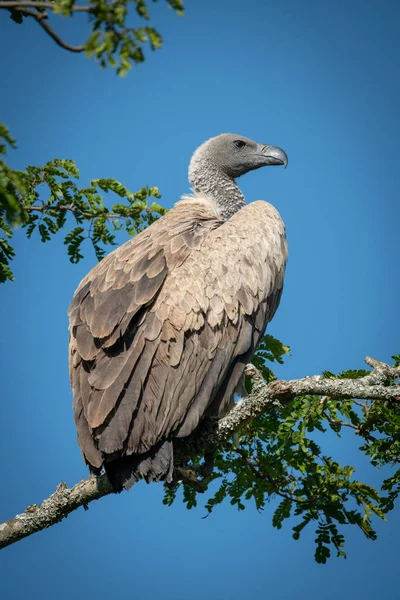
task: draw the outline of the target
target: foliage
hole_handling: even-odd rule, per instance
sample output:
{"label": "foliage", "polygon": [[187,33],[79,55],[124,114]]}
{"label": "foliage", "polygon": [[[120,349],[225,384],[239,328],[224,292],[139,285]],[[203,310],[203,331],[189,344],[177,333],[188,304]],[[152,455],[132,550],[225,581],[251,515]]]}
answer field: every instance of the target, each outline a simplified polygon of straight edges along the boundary
{"label": "foliage", "polygon": [[[355,469],[349,465],[343,465],[324,453],[321,447],[322,435],[329,430],[339,438],[343,429],[354,432],[361,440],[360,450],[375,467],[385,467],[384,472],[388,475],[389,467],[398,467],[400,460],[400,403],[387,404],[379,401],[364,401],[314,396],[295,397],[293,402],[281,409],[276,407],[251,423],[241,435],[239,445],[233,443],[218,452],[215,459],[215,469],[207,483],[213,482],[214,493],[204,504],[208,515],[218,505],[227,500],[239,510],[244,510],[251,500],[258,511],[262,511],[274,496],[280,501],[272,517],[273,526],[280,529],[286,519],[294,518],[293,537],[297,541],[306,526],[315,524],[315,561],[323,564],[330,557],[332,546],[338,556],[345,557],[343,529],[344,525],[356,525],[368,539],[376,539],[372,517],[376,516],[385,520],[400,492],[400,469],[390,471],[390,475],[383,479],[380,491],[354,477]],[[264,360],[281,362],[283,355],[289,353],[289,348],[268,335],[264,337],[253,361],[258,368]],[[197,505],[197,491],[186,484],[179,484],[172,488],[166,487],[164,503],[171,505],[181,485],[183,488],[183,499],[188,509]],[[355,379],[368,375],[369,371],[350,370],[337,375],[329,372],[329,377]],[[269,367],[265,367],[267,382],[275,378]],[[186,466],[199,466],[200,456]],[[399,355],[394,358],[398,364]]]}
{"label": "foliage", "polygon": [[[257,348],[257,352],[253,358],[253,363],[257,368],[267,382],[274,381],[275,376],[271,369],[267,365],[267,361],[283,364],[283,356],[290,353],[290,347],[282,344],[279,340],[268,334],[266,334],[261,340]],[[249,393],[251,390],[251,380],[246,377],[246,388]]]}
{"label": "foliage", "polygon": [[[148,197],[161,198],[157,187],[144,187],[134,194],[115,179],[96,179],[91,181],[89,186],[82,188],[78,187],[79,172],[74,162],[70,160],[54,159],[42,167],[29,166],[23,171],[13,171],[0,162],[0,283],[14,278],[9,264],[15,253],[10,241],[17,225],[21,225],[29,239],[34,233],[39,235],[42,242],[46,242],[63,228],[65,242],[71,263],[76,263],[83,258],[82,245],[85,240],[91,240],[97,259],[101,260],[105,253],[104,245],[115,245],[115,231],[123,229],[130,235],[135,235],[167,211],[156,202],[147,203]],[[126,200],[125,204],[119,202],[112,204],[110,209],[104,204],[101,192],[113,192],[117,197]],[[12,141],[6,129],[4,136]],[[66,227],[69,231],[65,234]]]}
{"label": "foliage", "polygon": [[[145,187],[134,193],[129,192],[122,184],[112,179],[94,179],[87,188],[79,188],[74,180],[80,177],[74,161],[55,159],[42,167],[29,166],[25,171],[12,170],[0,156],[0,282],[14,279],[9,263],[16,254],[10,243],[15,227],[21,224],[29,238],[36,230],[44,243],[65,226],[71,224],[68,215],[73,215],[75,226],[64,236],[71,262],[76,263],[83,257],[81,247],[84,239],[90,239],[99,260],[105,255],[103,246],[114,243],[114,230],[125,229],[132,236],[166,212],[161,206],[153,202],[149,207],[146,202],[148,197],[160,198],[158,189]],[[161,35],[151,26],[133,28],[127,26],[129,4],[133,6],[138,17],[147,21],[151,17],[145,0],[90,0],[87,6],[78,5],[72,0],[51,0],[52,8],[38,1],[35,7],[26,7],[23,2],[17,7],[8,8],[3,4],[0,8],[8,11],[15,22],[21,25],[25,18],[34,18],[58,44],[68,50],[82,51],[98,60],[102,67],[113,66],[121,77],[126,74],[133,64],[144,61],[143,44],[148,41],[152,50],[160,48],[162,44]],[[80,47],[73,47],[62,41],[48,24],[45,18],[46,10],[65,17],[70,17],[75,13],[85,12],[88,16],[92,31],[86,43]],[[6,155],[7,147],[16,148],[16,143],[5,125],[0,123],[0,155]],[[115,203],[110,210],[104,206],[100,190],[106,192],[110,191],[127,200],[128,204]],[[183,0],[166,0],[169,7],[179,15],[183,15]],[[43,186],[47,195],[43,199]]]}
{"label": "foliage", "polygon": [[13,278],[12,272],[9,266],[9,261],[14,257],[14,251],[8,241],[12,237],[13,233],[11,225],[16,225],[20,220],[20,213],[17,194],[21,192],[23,188],[17,173],[9,168],[1,156],[7,154],[7,145],[12,148],[16,148],[16,142],[11,136],[6,126],[0,123],[0,233],[2,230],[4,237],[0,236],[0,282]]}
{"label": "foliage", "polygon": [[[148,43],[152,51],[162,47],[162,38],[160,34],[155,28],[148,25],[136,27],[129,27],[130,18],[129,9],[131,5],[137,16],[145,21],[149,20],[150,16],[146,0],[89,0],[86,6],[79,5],[73,0],[50,0],[52,9],[47,1],[43,7],[39,0],[36,7],[25,7],[23,1],[19,7],[7,8],[4,4],[0,7],[9,11],[11,18],[18,24],[22,24],[26,18],[34,18],[58,44],[68,50],[75,52],[84,52],[87,56],[99,61],[100,66],[104,67],[109,66],[116,68],[118,75],[125,76],[133,64],[141,63],[145,60],[143,48],[144,44]],[[72,46],[61,40],[45,20],[44,15],[46,10],[51,10],[53,14],[68,17],[85,13],[89,20],[91,32],[85,44],[77,47]],[[179,15],[183,15],[183,0],[166,0],[168,7],[172,9]]]}

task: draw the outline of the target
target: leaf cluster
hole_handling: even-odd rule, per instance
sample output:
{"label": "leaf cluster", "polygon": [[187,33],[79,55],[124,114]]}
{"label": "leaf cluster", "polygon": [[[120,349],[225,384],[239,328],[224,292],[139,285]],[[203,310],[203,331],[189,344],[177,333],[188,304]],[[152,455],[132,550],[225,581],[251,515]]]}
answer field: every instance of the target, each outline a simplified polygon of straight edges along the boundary
{"label": "leaf cluster", "polygon": [[0,123],[0,231],[2,235],[0,233],[0,282],[13,278],[9,263],[12,259],[15,253],[9,241],[13,234],[12,226],[17,225],[20,221],[20,206],[18,202],[17,195],[23,191],[23,186],[21,181],[17,172],[10,169],[3,158],[7,153],[9,148],[16,149],[16,142],[11,136],[8,129],[4,124]]}
{"label": "leaf cluster", "polygon": [[[276,362],[279,364],[283,364],[284,356],[289,354],[290,350],[290,347],[283,344],[271,335],[265,334],[258,345],[257,351],[253,358],[252,362],[257,368],[263,377],[268,383],[274,380],[275,376],[272,370],[267,366],[267,362],[271,363]],[[246,388],[249,393],[251,390],[251,382],[250,378],[246,378]]]}
{"label": "leaf cluster", "polygon": [[[378,401],[360,402],[356,400],[315,396],[300,396],[280,409],[275,406],[272,410],[253,421],[241,435],[238,442],[232,442],[229,447],[217,452],[214,470],[209,482],[216,481],[211,489],[217,489],[204,505],[209,515],[218,504],[228,501],[239,510],[244,510],[251,501],[259,512],[274,498],[280,500],[272,516],[272,525],[280,530],[285,520],[292,518],[294,539],[298,540],[305,527],[315,525],[315,561],[325,564],[333,548],[338,556],[345,557],[343,528],[347,525],[356,525],[369,540],[377,539],[373,524],[373,515],[385,520],[387,512],[393,509],[395,501],[400,493],[400,469],[393,472],[393,467],[400,463],[400,402],[389,405]],[[344,430],[355,433],[361,441],[360,449],[374,466],[385,467],[385,474],[391,468],[390,476],[383,480],[380,492],[370,485],[355,478],[355,468],[349,465],[342,465],[322,450],[328,431],[339,438]],[[253,361],[259,369],[262,361],[281,362],[283,355],[289,353],[289,348],[270,336],[265,336]],[[350,370],[336,375],[327,371],[324,376],[332,378],[359,379],[371,373],[363,370]],[[183,500],[189,509],[197,504],[196,490],[183,485]],[[164,502],[171,505],[180,487],[176,486],[173,490],[167,490]],[[269,366],[264,373],[268,382],[275,378]]]}
{"label": "leaf cluster", "polygon": [[[115,179],[93,179],[87,187],[78,187],[79,172],[73,160],[55,159],[48,162],[43,167],[29,166],[23,171],[15,171],[3,165],[0,177],[0,281],[13,280],[10,263],[15,253],[10,241],[18,224],[22,227],[28,238],[38,234],[42,242],[47,242],[63,228],[64,241],[71,262],[76,263],[83,258],[82,244],[86,239],[91,242],[97,258],[101,260],[105,254],[107,245],[115,245],[116,232],[123,229],[131,236],[137,234],[167,211],[156,202],[147,203],[148,198],[160,199],[160,195],[157,187],[144,187],[133,193]],[[111,192],[120,200],[109,207],[104,203],[103,195]]]}

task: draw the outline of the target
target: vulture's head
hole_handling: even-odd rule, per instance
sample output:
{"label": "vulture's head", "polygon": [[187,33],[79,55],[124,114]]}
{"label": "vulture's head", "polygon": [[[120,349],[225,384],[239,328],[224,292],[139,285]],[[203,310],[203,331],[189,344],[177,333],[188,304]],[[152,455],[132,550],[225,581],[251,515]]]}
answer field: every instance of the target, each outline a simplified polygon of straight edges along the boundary
{"label": "vulture's head", "polygon": [[248,138],[234,134],[222,134],[218,136],[210,139],[204,143],[197,149],[192,158],[189,169],[189,181],[193,179],[192,175],[197,171],[199,166],[204,162],[216,168],[231,178],[234,179],[250,171],[266,166],[284,165],[286,167],[288,163],[288,158],[285,152],[280,148],[255,142]]}

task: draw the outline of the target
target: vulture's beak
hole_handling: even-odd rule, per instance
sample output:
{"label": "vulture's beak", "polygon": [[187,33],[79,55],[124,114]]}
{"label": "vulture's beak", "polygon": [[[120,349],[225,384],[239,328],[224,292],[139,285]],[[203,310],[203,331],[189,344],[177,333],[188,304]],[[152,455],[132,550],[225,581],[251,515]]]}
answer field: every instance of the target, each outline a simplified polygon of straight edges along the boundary
{"label": "vulture's beak", "polygon": [[265,162],[264,164],[273,166],[276,165],[283,165],[286,169],[288,162],[288,158],[284,150],[280,149],[282,148],[267,145],[261,146],[260,144],[260,152],[265,158]]}

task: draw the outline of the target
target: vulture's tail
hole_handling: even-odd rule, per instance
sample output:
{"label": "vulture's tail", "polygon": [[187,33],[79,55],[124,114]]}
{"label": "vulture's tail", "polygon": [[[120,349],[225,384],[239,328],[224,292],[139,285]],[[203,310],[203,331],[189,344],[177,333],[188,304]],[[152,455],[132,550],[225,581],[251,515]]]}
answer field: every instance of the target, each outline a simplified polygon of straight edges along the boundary
{"label": "vulture's tail", "polygon": [[147,483],[164,480],[168,482],[172,481],[173,463],[173,446],[171,441],[166,440],[159,443],[155,446],[147,453],[121,457],[104,464],[104,467],[108,478],[115,492],[120,492],[124,489],[129,490],[139,479],[144,479]]}

